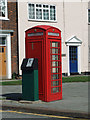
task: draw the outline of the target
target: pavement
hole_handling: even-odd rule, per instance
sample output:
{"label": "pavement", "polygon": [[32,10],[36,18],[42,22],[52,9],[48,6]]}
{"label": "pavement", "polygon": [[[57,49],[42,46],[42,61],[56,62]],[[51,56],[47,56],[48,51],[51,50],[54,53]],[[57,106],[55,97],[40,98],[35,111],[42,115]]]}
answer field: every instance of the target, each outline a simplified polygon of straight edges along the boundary
{"label": "pavement", "polygon": [[40,100],[38,101],[23,101],[22,98],[22,87],[21,85],[7,86],[1,86],[0,88],[2,92],[0,94],[1,95],[0,98],[2,97],[3,100],[1,100],[0,105],[2,108],[3,109],[12,109],[22,111],[26,111],[37,113],[51,114],[56,115],[61,115],[77,117],[82,118],[89,118],[89,116],[88,116],[90,111],[89,110],[89,106],[88,89],[89,89],[88,87],[90,83],[90,82],[75,82],[73,83],[63,83],[62,86],[63,95],[63,99],[61,100],[50,102],[44,102]]}

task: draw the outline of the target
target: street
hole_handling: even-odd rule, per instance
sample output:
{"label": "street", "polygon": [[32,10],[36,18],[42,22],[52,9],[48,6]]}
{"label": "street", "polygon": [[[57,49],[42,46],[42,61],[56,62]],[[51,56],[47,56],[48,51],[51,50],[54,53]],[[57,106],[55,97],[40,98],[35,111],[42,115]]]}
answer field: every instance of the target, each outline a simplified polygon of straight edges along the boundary
{"label": "street", "polygon": [[[18,119],[19,118],[21,120],[25,119],[29,118],[27,119],[32,119],[32,118],[36,120],[37,119],[41,119],[45,120],[43,119],[54,120],[58,120],[56,119],[65,120],[82,120],[78,118],[67,117],[63,116],[59,116],[49,115],[44,114],[30,113],[22,112],[18,111],[4,110],[0,110],[0,114],[2,114],[2,118],[4,118],[1,120],[6,120],[4,119],[9,120]],[[84,118],[83,120],[87,120],[85,119]]]}
{"label": "street", "polygon": [[[22,86],[20,85],[7,86],[3,86],[2,89],[1,97],[6,98],[6,100],[3,100],[1,104],[2,106],[3,111],[0,111],[4,114],[2,114],[3,118],[24,118],[22,117],[29,118],[42,118],[55,119],[68,120],[72,119],[74,120],[74,118],[88,118],[88,82],[80,82],[76,83],[77,82],[73,83],[65,83],[62,85],[63,89],[63,99],[61,100],[49,102],[38,101],[34,102],[28,101],[22,101]],[[70,118],[63,117],[63,119],[62,116],[70,116]],[[12,107],[16,109],[11,109]],[[35,113],[37,114],[32,114]],[[82,120],[84,119],[80,119]],[[7,110],[9,111],[6,111]],[[21,112],[18,112],[19,111]],[[52,115],[54,116],[51,116]]]}

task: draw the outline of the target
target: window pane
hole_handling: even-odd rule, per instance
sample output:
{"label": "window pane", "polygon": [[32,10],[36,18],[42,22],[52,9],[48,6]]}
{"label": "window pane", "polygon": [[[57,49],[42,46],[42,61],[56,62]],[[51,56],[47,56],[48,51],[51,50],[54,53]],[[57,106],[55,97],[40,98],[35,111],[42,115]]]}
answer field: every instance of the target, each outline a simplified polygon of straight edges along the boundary
{"label": "window pane", "polygon": [[55,7],[56,6],[50,6],[50,20],[56,20]]}
{"label": "window pane", "polygon": [[89,47],[88,50],[89,48],[88,53],[89,51],[88,56],[89,54],[88,60],[90,64],[90,45]]}
{"label": "window pane", "polygon": [[59,36],[59,33],[56,33],[48,32],[48,35],[57,36]]}
{"label": "window pane", "polygon": [[40,4],[36,4],[36,7],[42,7],[42,5]]}
{"label": "window pane", "polygon": [[52,42],[52,47],[59,47],[59,43],[57,42]]}
{"label": "window pane", "polygon": [[52,54],[58,54],[59,52],[59,50],[55,48],[52,48]]}
{"label": "window pane", "polygon": [[43,19],[45,20],[49,20],[49,10],[45,9],[43,11]]}
{"label": "window pane", "polygon": [[29,4],[29,19],[35,19],[35,9],[34,4]]}
{"label": "window pane", "polygon": [[52,68],[52,73],[58,73],[59,72],[59,68]]}
{"label": "window pane", "polygon": [[88,21],[90,24],[90,8],[88,11]]}
{"label": "window pane", "polygon": [[52,81],[52,86],[58,86],[59,85],[59,81]]}
{"label": "window pane", "polygon": [[5,17],[6,8],[5,4],[5,0],[0,0],[0,17]]}
{"label": "window pane", "polygon": [[49,8],[49,6],[47,5],[43,5],[43,8]]}
{"label": "window pane", "polygon": [[59,79],[59,75],[57,74],[53,74],[52,76],[52,80],[54,80]]}
{"label": "window pane", "polygon": [[6,38],[2,37],[0,37],[0,45],[5,45],[5,42]]}
{"label": "window pane", "polygon": [[53,61],[52,64],[53,68],[55,66],[58,66],[58,62],[57,61]]}
{"label": "window pane", "polygon": [[36,19],[42,19],[42,10],[40,9],[36,9]]}
{"label": "window pane", "polygon": [[52,88],[52,93],[56,93],[59,92],[59,87],[54,87],[56,88]]}
{"label": "window pane", "polygon": [[39,36],[43,35],[43,32],[39,32],[35,33],[28,33],[28,36]]}
{"label": "window pane", "polygon": [[57,55],[52,55],[52,60],[59,60],[59,56]]}

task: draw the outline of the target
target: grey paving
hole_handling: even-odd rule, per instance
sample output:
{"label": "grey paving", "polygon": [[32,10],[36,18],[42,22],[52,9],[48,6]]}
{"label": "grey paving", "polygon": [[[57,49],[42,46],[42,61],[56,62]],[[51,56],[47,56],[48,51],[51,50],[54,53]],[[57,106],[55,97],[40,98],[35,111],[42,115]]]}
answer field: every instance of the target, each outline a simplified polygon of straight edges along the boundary
{"label": "grey paving", "polygon": [[32,104],[28,103],[20,103],[21,96],[22,90],[22,86],[16,85],[18,86],[3,86],[2,89],[2,94],[4,97],[8,97],[8,99],[11,97],[9,96],[11,96],[13,100],[4,100],[3,103],[3,105],[19,106],[20,108],[20,106],[28,108],[37,108],[48,109],[62,111],[68,111],[80,113],[88,113],[88,82],[79,82],[75,83],[63,83],[62,88],[63,86],[63,99],[61,100],[50,102],[37,102]]}

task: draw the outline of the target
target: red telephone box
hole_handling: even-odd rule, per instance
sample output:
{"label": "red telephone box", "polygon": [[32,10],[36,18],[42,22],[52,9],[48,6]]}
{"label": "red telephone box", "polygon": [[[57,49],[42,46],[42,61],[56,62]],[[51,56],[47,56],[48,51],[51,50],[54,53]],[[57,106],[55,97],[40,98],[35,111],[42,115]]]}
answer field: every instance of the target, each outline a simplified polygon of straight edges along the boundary
{"label": "red telephone box", "polygon": [[51,101],[58,100],[62,99],[62,76],[61,59],[61,31],[58,29],[54,27],[45,25],[40,25],[27,30],[26,33],[26,58],[38,58],[38,65],[39,87],[39,99],[47,102]]}

